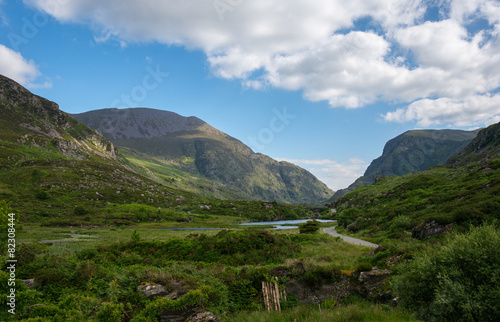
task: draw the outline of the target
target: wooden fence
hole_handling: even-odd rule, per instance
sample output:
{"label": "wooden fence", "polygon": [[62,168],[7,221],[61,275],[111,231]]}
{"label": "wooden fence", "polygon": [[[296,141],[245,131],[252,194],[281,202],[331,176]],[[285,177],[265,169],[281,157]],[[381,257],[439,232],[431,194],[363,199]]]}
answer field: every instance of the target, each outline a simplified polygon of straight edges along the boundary
{"label": "wooden fence", "polygon": [[273,279],[276,281],[268,282],[262,281],[262,289],[265,308],[269,312],[270,310],[281,311],[280,299],[287,300],[286,295],[286,290],[279,290],[278,282],[278,278],[276,277]]}

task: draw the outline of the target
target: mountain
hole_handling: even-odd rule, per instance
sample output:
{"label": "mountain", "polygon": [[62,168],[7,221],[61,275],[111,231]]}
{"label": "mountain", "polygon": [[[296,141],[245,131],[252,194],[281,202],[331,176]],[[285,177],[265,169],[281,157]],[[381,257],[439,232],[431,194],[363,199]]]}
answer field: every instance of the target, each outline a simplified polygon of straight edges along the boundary
{"label": "mountain", "polygon": [[363,235],[375,238],[404,238],[412,237],[422,239],[456,228],[460,231],[473,225],[480,225],[484,222],[494,222],[500,220],[500,122],[479,131],[476,137],[459,153],[443,165],[433,167],[424,171],[398,176],[383,177],[374,184],[360,187],[332,202],[331,207],[335,216],[341,226],[347,227],[349,231],[362,231]]}
{"label": "mountain", "polygon": [[499,158],[500,156],[500,122],[482,130],[478,136],[462,151],[455,157],[448,160],[447,165],[452,166],[462,165],[470,162],[479,161],[485,163],[492,159]]}
{"label": "mountain", "polygon": [[445,164],[449,158],[459,154],[476,136],[479,130],[473,131],[449,130],[412,130],[404,133],[394,138],[387,142],[384,148],[382,156],[372,161],[362,177],[358,178],[355,182],[345,189],[338,190],[331,199],[334,200],[359,187],[371,184],[375,181],[377,177],[384,176],[402,175],[425,170],[433,166]]}
{"label": "mountain", "polygon": [[[155,176],[161,176],[168,171],[175,172],[181,177],[187,174],[165,166],[154,158],[126,148],[118,149],[106,138],[59,109],[57,104],[30,92],[14,81],[0,75],[0,203],[7,202],[16,211],[16,217],[20,222],[50,226],[71,226],[76,227],[129,225],[145,221],[201,222],[211,217],[224,215],[256,220],[293,219],[310,215],[313,210],[304,206],[241,200],[222,200],[209,197],[204,194],[187,191],[170,182],[160,183]],[[227,191],[226,187],[209,180],[201,181],[185,178],[202,189],[210,187],[216,191]],[[158,168],[155,173],[128,160],[138,160]],[[187,123],[178,125],[185,129],[191,127]]]}
{"label": "mountain", "polygon": [[[267,156],[254,152],[247,146],[238,140],[214,128],[196,117],[184,117],[172,112],[143,108],[132,109],[104,109],[73,115],[76,119],[93,128],[118,146],[153,158],[155,165],[147,168],[153,172],[163,171],[167,168],[174,169],[224,185],[243,198],[257,199],[290,203],[319,204],[331,197],[333,192],[309,172],[290,163],[277,161]],[[141,163],[142,156],[136,163]]]}
{"label": "mountain", "polygon": [[[63,157],[79,159],[103,158],[111,162],[116,161],[116,154],[113,144],[95,131],[77,121],[68,114],[60,110],[57,104],[39,96],[34,95],[17,83],[4,76],[0,75],[0,109],[2,113],[0,120],[0,130],[3,152],[12,151],[7,159],[2,159],[3,165],[10,164],[26,159],[27,154],[59,154]],[[23,145],[24,151],[15,148]]]}

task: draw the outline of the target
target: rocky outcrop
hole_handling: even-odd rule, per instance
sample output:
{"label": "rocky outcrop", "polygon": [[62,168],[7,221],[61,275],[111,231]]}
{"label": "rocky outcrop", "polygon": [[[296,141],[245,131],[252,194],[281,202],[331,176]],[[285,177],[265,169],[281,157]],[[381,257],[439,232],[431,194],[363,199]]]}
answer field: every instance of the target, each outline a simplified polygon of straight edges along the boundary
{"label": "rocky outcrop", "polygon": [[384,302],[391,300],[392,296],[392,291],[388,290],[384,290],[384,286],[386,285],[388,277],[392,274],[392,271],[386,269],[380,270],[377,268],[375,268],[370,271],[366,272],[361,272],[358,279],[361,284],[361,291],[365,297],[379,301]]}
{"label": "rocky outcrop", "polygon": [[298,297],[300,303],[305,305],[315,303],[319,304],[329,299],[333,298],[336,300],[346,298],[353,294],[360,295],[359,291],[352,282],[351,278],[347,276],[342,276],[339,282],[329,283],[323,281],[320,285],[311,286],[297,280],[293,279],[286,283],[285,287],[287,294],[293,294]]}
{"label": "rocky outcrop", "polygon": [[347,188],[338,190],[332,198],[332,201],[340,198],[349,192],[359,187],[379,182],[385,176],[402,175],[425,170],[433,166],[445,164],[449,158],[458,155],[476,136],[479,131],[443,130],[415,130],[408,131],[388,141],[384,147],[382,156],[372,161],[362,177],[359,178]]}
{"label": "rocky outcrop", "polygon": [[220,322],[220,320],[214,313],[207,311],[202,311],[196,313],[189,317],[186,321],[187,322]]}
{"label": "rocky outcrop", "polygon": [[380,270],[375,267],[370,271],[360,273],[348,271],[341,271],[343,272],[338,280],[334,282],[324,280],[319,283],[314,285],[310,285],[296,279],[292,279],[285,284],[286,294],[293,294],[298,297],[300,303],[306,305],[314,303],[318,304],[331,299],[340,300],[348,297],[352,295],[356,295],[382,302],[386,302],[392,300],[392,292],[385,289],[386,284],[393,271],[385,269]]}
{"label": "rocky outcrop", "polygon": [[169,292],[169,291],[165,286],[157,284],[149,283],[144,283],[140,285],[139,285],[137,289],[137,292],[141,295],[146,297],[150,299],[156,297],[162,296],[166,296]]}
{"label": "rocky outcrop", "polygon": [[6,137],[18,144],[38,147],[54,152],[54,148],[62,154],[71,158],[82,159],[89,159],[97,155],[107,159],[116,160],[115,150],[111,142],[93,130],[77,121],[68,114],[60,110],[57,104],[42,97],[33,94],[16,82],[0,74],[0,109],[2,113],[1,125],[4,131],[10,131]]}
{"label": "rocky outcrop", "polygon": [[453,224],[441,225],[434,221],[430,221],[432,222],[424,223],[414,228],[412,232],[412,237],[421,240],[437,235],[444,233],[451,232]]}

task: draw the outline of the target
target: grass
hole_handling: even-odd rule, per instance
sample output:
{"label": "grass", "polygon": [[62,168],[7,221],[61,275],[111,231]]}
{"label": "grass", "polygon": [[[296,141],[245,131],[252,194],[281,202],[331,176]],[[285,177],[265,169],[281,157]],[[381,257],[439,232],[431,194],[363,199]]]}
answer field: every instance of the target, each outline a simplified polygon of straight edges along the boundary
{"label": "grass", "polygon": [[[145,241],[165,241],[175,238],[184,238],[193,234],[203,234],[209,236],[216,235],[221,229],[242,230],[262,229],[262,227],[242,226],[237,225],[242,219],[238,217],[220,216],[211,216],[204,220],[188,224],[184,223],[142,223],[132,226],[83,228],[53,227],[42,227],[38,225],[23,225],[23,229],[18,231],[18,243],[37,243],[42,242],[50,245],[48,252],[52,254],[59,254],[76,252],[81,250],[123,242],[129,242],[134,231],[138,233],[141,239]],[[287,229],[285,230],[271,230],[275,234],[294,236],[301,239],[301,251],[295,256],[287,260],[284,264],[291,262],[300,261],[313,266],[329,266],[334,265],[350,271],[355,268],[359,257],[370,252],[369,248],[350,244],[323,233],[315,235],[300,235],[297,229]],[[171,228],[191,228],[196,227],[219,228],[212,230],[171,230]]]}
{"label": "grass", "polygon": [[400,309],[394,309],[387,305],[377,304],[363,301],[363,302],[346,305],[337,306],[332,309],[323,309],[316,305],[302,306],[280,312],[273,311],[273,312],[258,311],[246,312],[238,312],[237,314],[224,317],[222,321],[241,322],[308,322],[331,321],[341,321],[350,322],[354,321],[387,322],[414,321],[419,321],[410,314]]}

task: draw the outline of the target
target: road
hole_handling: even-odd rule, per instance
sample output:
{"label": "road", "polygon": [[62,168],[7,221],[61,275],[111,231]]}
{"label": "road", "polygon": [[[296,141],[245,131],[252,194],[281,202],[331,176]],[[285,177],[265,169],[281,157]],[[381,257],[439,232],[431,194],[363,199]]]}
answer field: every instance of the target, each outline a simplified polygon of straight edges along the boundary
{"label": "road", "polygon": [[337,233],[335,227],[330,227],[332,228],[327,228],[323,229],[323,232],[327,233],[334,237],[339,237],[343,239],[345,241],[349,243],[370,247],[376,248],[379,245],[372,243],[359,239],[342,235]]}

